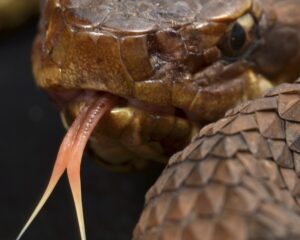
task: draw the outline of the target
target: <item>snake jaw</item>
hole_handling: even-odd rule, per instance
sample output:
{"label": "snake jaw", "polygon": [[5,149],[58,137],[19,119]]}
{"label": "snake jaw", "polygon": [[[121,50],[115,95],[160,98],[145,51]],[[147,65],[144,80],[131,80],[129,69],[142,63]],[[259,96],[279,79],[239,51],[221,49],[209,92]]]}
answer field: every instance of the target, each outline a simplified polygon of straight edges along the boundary
{"label": "snake jaw", "polygon": [[[181,91],[190,84],[192,88],[201,86],[201,91],[196,92],[196,96],[191,96],[190,104],[182,109],[171,106],[166,106],[153,104],[133,98],[125,98],[119,97],[119,103],[104,118],[97,126],[89,144],[89,151],[102,163],[110,168],[117,169],[138,169],[146,167],[149,160],[155,160],[161,162],[165,162],[168,156],[179,150],[187,144],[204,122],[200,123],[199,119],[205,115],[207,120],[211,120],[216,116],[222,116],[224,109],[219,107],[221,101],[226,110],[242,99],[246,99],[253,98],[263,93],[266,89],[272,87],[271,83],[251,70],[245,71],[245,65],[240,64],[235,73],[236,77],[233,81],[234,75],[226,73],[236,65],[224,67],[221,63],[210,67],[205,71],[195,76],[195,79],[186,80],[176,87],[177,91]],[[88,93],[96,92],[98,91],[90,90],[50,88],[46,90],[50,96],[62,112],[62,119],[65,127],[68,128],[80,112],[82,107],[85,103],[84,96]],[[220,76],[216,73],[214,82],[210,82],[205,87],[202,76],[216,68],[222,68],[223,75]],[[173,100],[179,102],[183,99],[179,97]],[[118,161],[112,163],[112,159],[117,159]],[[222,76],[222,81],[216,81],[221,78]],[[102,90],[98,93],[105,93]]]}

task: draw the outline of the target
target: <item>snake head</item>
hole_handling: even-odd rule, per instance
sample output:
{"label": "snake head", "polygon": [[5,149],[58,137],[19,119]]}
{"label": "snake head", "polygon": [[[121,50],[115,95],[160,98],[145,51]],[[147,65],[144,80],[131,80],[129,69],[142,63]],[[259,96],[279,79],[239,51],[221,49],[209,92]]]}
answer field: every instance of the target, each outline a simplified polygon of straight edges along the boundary
{"label": "snake head", "polygon": [[129,0],[125,1],[109,0],[100,1],[92,0],[81,1],[69,0],[49,0],[44,2],[42,19],[33,49],[33,68],[37,85],[47,91],[62,107],[63,122],[67,128],[84,105],[84,101],[73,101],[74,97],[88,91],[107,92],[119,96],[120,102],[98,125],[90,139],[90,152],[105,164],[118,168],[142,168],[148,160],[166,161],[170,155],[185,146],[201,126],[221,117],[225,111],[240,102],[261,95],[265,90],[282,81],[292,81],[299,72],[299,25],[295,12],[300,8],[300,1],[271,1],[245,0],[212,1],[184,0],[174,2],[163,0],[139,1]]}

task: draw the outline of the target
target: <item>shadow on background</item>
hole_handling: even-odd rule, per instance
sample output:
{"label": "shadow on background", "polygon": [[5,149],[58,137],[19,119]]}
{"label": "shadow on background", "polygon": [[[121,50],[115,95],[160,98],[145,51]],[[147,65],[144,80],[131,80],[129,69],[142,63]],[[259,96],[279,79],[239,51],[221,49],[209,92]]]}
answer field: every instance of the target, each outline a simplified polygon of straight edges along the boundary
{"label": "shadow on background", "polygon": [[[0,36],[0,85],[1,89],[0,100],[1,111],[0,130],[0,240],[11,240],[15,238],[41,196],[49,178],[58,148],[65,132],[60,122],[59,115],[49,101],[46,95],[35,87],[31,71],[31,64],[30,59],[31,45],[35,32],[35,22],[14,33],[4,36]],[[88,240],[126,240],[131,239],[132,230],[139,217],[143,204],[145,191],[152,185],[159,173],[159,169],[151,169],[146,172],[133,173],[128,175],[108,172],[100,167],[97,163],[86,158],[83,162],[82,175],[83,197]],[[64,177],[43,209],[40,214],[26,233],[23,239],[32,240],[40,239],[47,240],[73,240],[80,239],[70,190],[65,177]]]}

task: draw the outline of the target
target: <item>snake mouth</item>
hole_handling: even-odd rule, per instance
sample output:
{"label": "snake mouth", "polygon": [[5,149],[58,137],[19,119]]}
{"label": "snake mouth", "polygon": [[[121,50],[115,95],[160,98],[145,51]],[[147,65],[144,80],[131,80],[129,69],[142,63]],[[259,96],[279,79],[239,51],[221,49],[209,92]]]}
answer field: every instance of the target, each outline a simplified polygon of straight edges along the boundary
{"label": "snake mouth", "polygon": [[[127,99],[119,96],[115,96],[118,97],[118,103],[116,107],[119,108],[131,107],[148,113],[149,114],[160,116],[165,115],[169,116],[173,116],[184,119],[194,122],[193,120],[189,118],[189,114],[183,110],[179,108],[171,106],[162,106],[154,104],[150,104],[136,99],[132,98]],[[103,91],[87,90],[69,90],[58,88],[54,88],[46,90],[51,100],[57,108],[60,111],[67,107],[71,102],[76,101],[85,101],[90,94],[88,93],[96,92],[94,93],[102,94],[107,93]],[[109,93],[113,96],[114,94]]]}
{"label": "snake mouth", "polygon": [[[130,169],[137,169],[144,168],[150,160],[153,160],[165,163],[170,156],[181,149],[189,143],[191,139],[199,130],[199,126],[192,120],[188,116],[185,111],[172,106],[166,107],[153,104],[149,104],[135,99],[128,99],[117,96],[118,99],[116,105],[109,111],[105,115],[95,128],[89,142],[89,151],[102,163],[115,170],[119,170],[115,166],[123,166],[130,164]],[[65,127],[69,128],[73,121],[79,115],[92,93],[101,94],[107,93],[103,91],[85,90],[69,90],[58,88],[46,89],[48,94],[61,113],[62,119]],[[119,168],[124,171],[123,167]]]}

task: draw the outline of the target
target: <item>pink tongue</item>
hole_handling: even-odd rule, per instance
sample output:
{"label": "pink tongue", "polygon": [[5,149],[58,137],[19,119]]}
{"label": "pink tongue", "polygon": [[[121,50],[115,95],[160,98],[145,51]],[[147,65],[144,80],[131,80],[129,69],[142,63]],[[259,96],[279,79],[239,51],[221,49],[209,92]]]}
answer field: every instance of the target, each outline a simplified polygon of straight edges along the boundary
{"label": "pink tongue", "polygon": [[53,170],[47,187],[43,195],[29,219],[16,239],[19,240],[37,215],[51,194],[62,175],[67,170],[68,178],[73,196],[74,201],[82,240],[86,240],[82,203],[81,190],[80,169],[83,152],[89,138],[93,131],[93,130],[103,115],[111,109],[116,104],[117,98],[109,94],[105,94],[100,97],[98,96],[90,96],[89,100],[69,129],[61,144]]}

